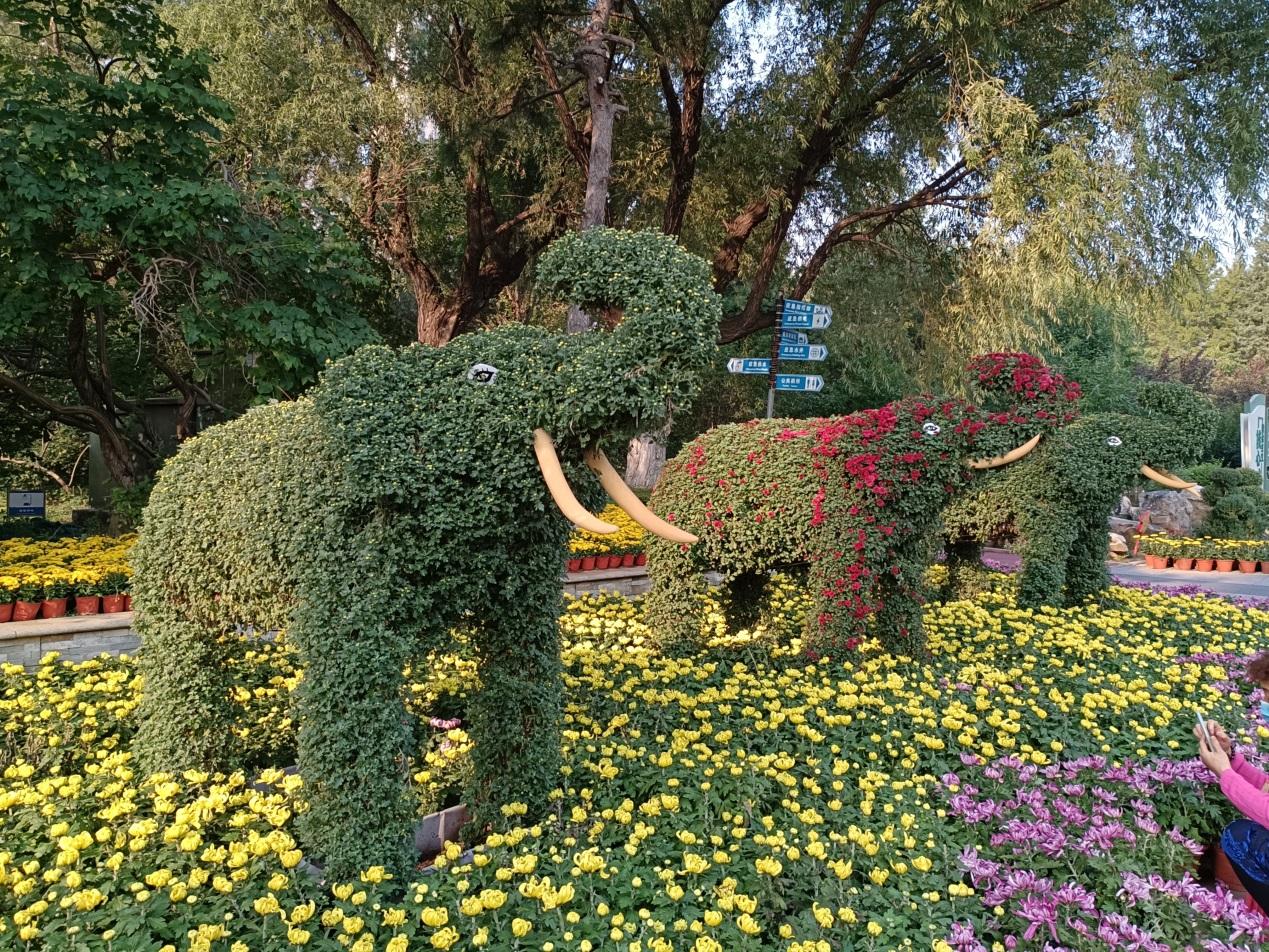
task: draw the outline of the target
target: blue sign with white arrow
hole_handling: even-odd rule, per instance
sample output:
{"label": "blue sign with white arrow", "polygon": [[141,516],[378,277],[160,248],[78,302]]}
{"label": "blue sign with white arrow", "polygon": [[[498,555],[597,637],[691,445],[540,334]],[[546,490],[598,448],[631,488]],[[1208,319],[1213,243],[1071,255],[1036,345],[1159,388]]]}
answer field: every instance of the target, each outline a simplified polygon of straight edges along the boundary
{"label": "blue sign with white arrow", "polygon": [[781,344],[779,351],[780,359],[811,361],[821,361],[827,357],[828,351],[826,345],[794,344]]}
{"label": "blue sign with white arrow", "polygon": [[736,374],[768,374],[770,370],[770,358],[730,358],[727,364],[728,372]]}
{"label": "blue sign with white arrow", "polygon": [[812,392],[818,392],[823,389],[824,383],[823,377],[819,375],[776,374],[775,389],[781,391]]}
{"label": "blue sign with white arrow", "polygon": [[832,323],[832,310],[829,306],[794,300],[784,299],[781,323],[782,328],[805,329],[819,330],[827,328]]}

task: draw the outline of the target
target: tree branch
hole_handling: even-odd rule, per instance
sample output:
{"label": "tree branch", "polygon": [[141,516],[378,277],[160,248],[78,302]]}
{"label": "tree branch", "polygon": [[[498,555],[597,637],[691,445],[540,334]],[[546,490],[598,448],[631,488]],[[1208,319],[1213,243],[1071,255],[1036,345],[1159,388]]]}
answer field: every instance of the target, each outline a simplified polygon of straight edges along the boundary
{"label": "tree branch", "polygon": [[69,491],[70,485],[56,472],[33,461],[24,459],[0,455],[0,463],[5,463],[20,466],[34,470],[52,479],[65,491]]}
{"label": "tree branch", "polygon": [[584,136],[578,129],[564,94],[565,87],[561,83],[544,42],[536,31],[531,35],[535,58],[546,81],[557,117],[563,130],[565,146],[578,164],[584,178],[588,176],[588,157],[589,145]]}
{"label": "tree branch", "polygon": [[376,83],[381,74],[379,59],[376,52],[359,24],[336,0],[326,0],[326,12],[332,20],[345,46],[355,51],[361,63],[369,83]]}

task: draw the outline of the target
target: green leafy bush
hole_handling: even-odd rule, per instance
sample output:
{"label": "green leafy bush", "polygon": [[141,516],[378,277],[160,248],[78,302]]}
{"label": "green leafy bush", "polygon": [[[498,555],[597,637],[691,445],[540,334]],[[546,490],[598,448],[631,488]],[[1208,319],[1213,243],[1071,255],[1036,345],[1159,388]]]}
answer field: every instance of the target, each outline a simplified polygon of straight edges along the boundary
{"label": "green leafy bush", "polygon": [[944,512],[950,575],[954,580],[959,573],[951,561],[977,561],[977,546],[996,541],[1003,535],[1012,536],[1023,561],[1018,598],[1024,606],[1075,604],[1109,584],[1105,564],[1108,548],[1107,518],[1121,492],[1138,477],[1142,464],[1170,469],[1193,460],[1209,442],[1216,416],[1209,402],[1181,384],[1141,383],[1133,397],[1134,413],[1098,413],[1085,416],[1044,440],[1037,451],[1005,470],[988,477]]}
{"label": "green leafy bush", "polygon": [[1228,467],[1213,463],[1192,466],[1184,472],[1185,477],[1203,486],[1203,498],[1211,507],[1211,512],[1202,526],[1203,533],[1212,537],[1246,539],[1262,536],[1269,528],[1269,495],[1263,491],[1260,474],[1248,469]]}

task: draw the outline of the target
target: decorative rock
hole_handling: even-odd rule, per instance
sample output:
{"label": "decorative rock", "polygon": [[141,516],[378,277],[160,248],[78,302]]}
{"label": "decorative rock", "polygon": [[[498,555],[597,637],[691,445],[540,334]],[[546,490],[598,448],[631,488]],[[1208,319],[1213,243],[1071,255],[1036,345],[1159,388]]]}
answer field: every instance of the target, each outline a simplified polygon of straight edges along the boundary
{"label": "decorative rock", "polygon": [[1184,492],[1165,490],[1145,493],[1141,509],[1150,513],[1150,529],[1176,535],[1193,535],[1206,519],[1210,511],[1210,506]]}
{"label": "decorative rock", "polygon": [[1115,532],[1109,532],[1109,550],[1112,556],[1121,557],[1127,555],[1129,550],[1127,541],[1123,535]]}

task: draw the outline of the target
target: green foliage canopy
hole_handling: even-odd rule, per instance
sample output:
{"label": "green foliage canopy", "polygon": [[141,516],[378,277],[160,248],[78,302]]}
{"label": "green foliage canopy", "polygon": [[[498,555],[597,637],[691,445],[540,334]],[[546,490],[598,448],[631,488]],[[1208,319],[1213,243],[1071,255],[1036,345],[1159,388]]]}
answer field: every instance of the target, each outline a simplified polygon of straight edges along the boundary
{"label": "green foliage canopy", "polygon": [[214,404],[208,390],[210,373],[224,369],[246,377],[244,400],[292,394],[313,381],[322,364],[378,337],[365,316],[377,307],[379,274],[360,246],[315,199],[264,177],[242,177],[216,161],[213,145],[219,125],[232,119],[227,104],[208,90],[208,58],[181,48],[150,2],[121,4],[96,0],[68,5],[37,0],[0,1],[0,94],[5,118],[0,133],[0,387],[31,413],[99,433],[113,475],[126,485],[156,463],[157,445],[141,414],[145,399],[171,393],[180,398],[188,432],[195,404]]}

